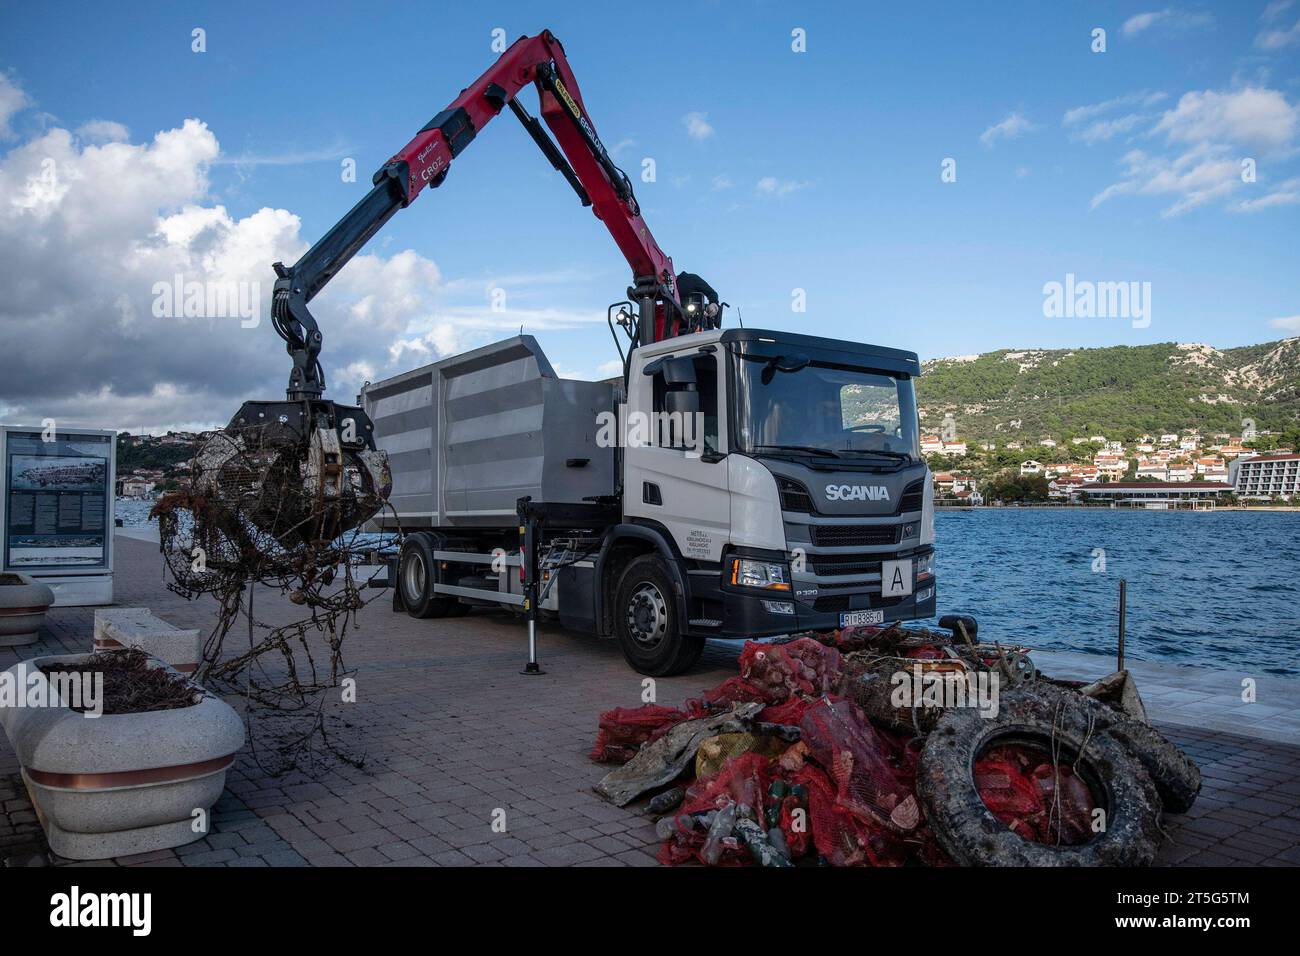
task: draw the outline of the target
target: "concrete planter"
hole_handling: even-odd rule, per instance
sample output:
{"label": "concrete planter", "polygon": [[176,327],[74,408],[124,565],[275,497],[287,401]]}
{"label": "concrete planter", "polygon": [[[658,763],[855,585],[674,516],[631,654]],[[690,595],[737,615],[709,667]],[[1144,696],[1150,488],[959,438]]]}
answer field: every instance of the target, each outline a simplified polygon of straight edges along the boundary
{"label": "concrete planter", "polygon": [[[58,702],[58,707],[0,706],[0,720],[22,767],[22,775],[53,852],[70,859],[100,859],[179,846],[203,838],[206,827],[195,832],[195,810],[204,810],[204,821],[223,790],[227,771],[245,740],[243,722],[230,706],[193,683],[199,701],[190,707],[141,713],[88,717]],[[45,656],[14,665],[4,678],[23,688],[47,679],[38,669],[43,666],[84,662],[90,655]]]}
{"label": "concrete planter", "polygon": [[202,655],[202,640],[198,629],[179,629],[153,615],[147,608],[100,608],[94,612],[93,650],[101,651],[137,648],[158,659],[184,674],[189,674],[196,670]]}
{"label": "concrete planter", "polygon": [[54,592],[47,586],[38,582],[26,575],[14,572],[0,573],[0,646],[14,646],[30,644],[36,641],[47,610],[55,599]]}

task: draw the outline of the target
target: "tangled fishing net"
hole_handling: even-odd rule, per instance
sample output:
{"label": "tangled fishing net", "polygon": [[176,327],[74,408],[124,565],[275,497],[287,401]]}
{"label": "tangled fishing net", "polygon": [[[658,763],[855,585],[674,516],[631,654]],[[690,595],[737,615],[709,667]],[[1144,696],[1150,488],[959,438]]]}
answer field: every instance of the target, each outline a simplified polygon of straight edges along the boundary
{"label": "tangled fishing net", "polygon": [[[314,758],[313,741],[319,739],[329,752],[357,765],[361,758],[336,745],[328,732],[326,713],[327,692],[340,686],[347,674],[341,649],[359,610],[369,601],[355,572],[383,542],[358,528],[385,506],[392,482],[384,452],[344,449],[334,428],[317,427],[305,445],[274,424],[227,428],[202,445],[180,490],[160,497],[149,515],[159,520],[160,542],[171,590],[190,600],[210,594],[218,604],[217,622],[205,641],[197,678],[205,684],[244,696],[255,755],[265,771],[278,774],[297,766],[304,757]],[[278,590],[302,613],[284,622],[282,608],[273,606],[264,620],[254,605],[259,586]]]}

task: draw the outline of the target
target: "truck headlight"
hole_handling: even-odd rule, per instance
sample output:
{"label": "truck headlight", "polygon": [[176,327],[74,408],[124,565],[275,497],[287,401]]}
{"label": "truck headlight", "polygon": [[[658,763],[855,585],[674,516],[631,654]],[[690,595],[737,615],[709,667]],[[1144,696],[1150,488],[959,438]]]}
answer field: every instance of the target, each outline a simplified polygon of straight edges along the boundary
{"label": "truck headlight", "polygon": [[933,577],[934,573],[933,563],[934,559],[933,552],[919,557],[916,562],[916,577],[918,581],[928,578]]}
{"label": "truck headlight", "polygon": [[756,559],[736,558],[732,560],[731,585],[772,590],[791,591],[788,567],[784,562],[769,562]]}

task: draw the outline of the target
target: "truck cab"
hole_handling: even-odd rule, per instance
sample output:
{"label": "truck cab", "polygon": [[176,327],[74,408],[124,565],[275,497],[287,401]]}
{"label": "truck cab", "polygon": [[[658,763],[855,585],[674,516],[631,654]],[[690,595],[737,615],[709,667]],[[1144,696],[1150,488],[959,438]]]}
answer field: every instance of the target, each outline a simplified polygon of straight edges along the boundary
{"label": "truck cab", "polygon": [[[685,403],[697,417],[695,442],[627,442],[623,454],[625,520],[657,529],[671,540],[689,586],[687,630],[720,638],[743,638],[928,617],[935,613],[933,503],[928,471],[920,453],[913,379],[921,369],[914,353],[810,336],[750,329],[729,329],[695,333],[639,348],[631,356],[627,386],[627,415],[671,416],[684,406],[671,400],[674,390],[694,394]],[[671,429],[660,426],[653,437],[660,439]]]}

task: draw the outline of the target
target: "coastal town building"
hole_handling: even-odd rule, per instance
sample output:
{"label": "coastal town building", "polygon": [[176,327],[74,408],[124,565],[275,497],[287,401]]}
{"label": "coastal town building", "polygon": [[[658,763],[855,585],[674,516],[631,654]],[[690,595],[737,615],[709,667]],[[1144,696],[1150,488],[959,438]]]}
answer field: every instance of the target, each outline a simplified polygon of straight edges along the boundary
{"label": "coastal town building", "polygon": [[1022,476],[1029,475],[1036,475],[1041,473],[1043,469],[1041,463],[1035,460],[1031,459],[1021,463],[1019,471]]}
{"label": "coastal town building", "polygon": [[1300,495],[1300,455],[1292,453],[1261,455],[1249,458],[1238,458],[1228,465],[1229,480],[1237,494],[1243,497],[1288,497]]}
{"label": "coastal town building", "polygon": [[1216,482],[1117,482],[1085,484],[1080,490],[1081,496],[1090,502],[1104,502],[1116,506],[1127,506],[1163,510],[1175,508],[1212,509],[1220,498],[1233,490],[1232,485]]}

